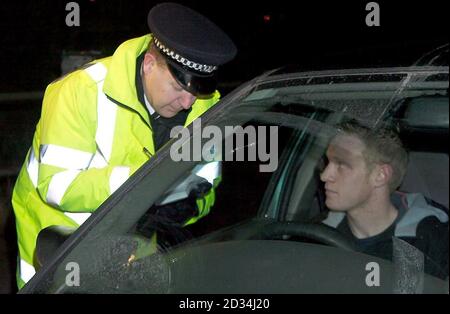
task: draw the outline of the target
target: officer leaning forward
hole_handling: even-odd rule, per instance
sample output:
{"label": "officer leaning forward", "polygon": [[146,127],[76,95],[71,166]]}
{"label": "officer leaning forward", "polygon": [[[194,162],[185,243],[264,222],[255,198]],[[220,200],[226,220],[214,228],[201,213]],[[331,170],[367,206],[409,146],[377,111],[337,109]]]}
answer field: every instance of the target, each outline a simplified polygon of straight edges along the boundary
{"label": "officer leaning forward", "polygon": [[[165,3],[153,7],[148,14],[148,24],[152,33],[129,40],[120,45],[112,56],[92,62],[82,69],[71,73],[49,85],[44,95],[42,113],[35,132],[32,145],[27,155],[14,189],[12,201],[16,219],[19,253],[17,278],[19,289],[35,274],[34,258],[36,237],[41,230],[52,225],[78,227],[122,184],[169,138],[170,130],[173,126],[189,124],[216,103],[220,96],[216,88],[216,73],[219,66],[233,59],[236,54],[236,47],[228,36],[207,18],[188,8],[174,3]],[[214,190],[205,196],[204,208],[199,208],[199,213],[191,222],[207,214],[214,199]]]}

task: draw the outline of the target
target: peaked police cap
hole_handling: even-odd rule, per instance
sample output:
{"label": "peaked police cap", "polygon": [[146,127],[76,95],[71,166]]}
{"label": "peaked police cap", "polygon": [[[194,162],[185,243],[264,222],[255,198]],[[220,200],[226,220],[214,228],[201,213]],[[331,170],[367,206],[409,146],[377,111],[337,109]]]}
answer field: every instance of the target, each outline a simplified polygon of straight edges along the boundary
{"label": "peaked police cap", "polygon": [[212,94],[217,86],[217,70],[219,66],[228,62],[234,58],[237,52],[236,47],[230,38],[216,25],[204,16],[193,10],[182,5],[174,3],[163,3],[153,7],[148,14],[148,24],[153,36],[155,45],[167,61],[168,68],[173,76],[182,87],[193,95],[199,96]]}

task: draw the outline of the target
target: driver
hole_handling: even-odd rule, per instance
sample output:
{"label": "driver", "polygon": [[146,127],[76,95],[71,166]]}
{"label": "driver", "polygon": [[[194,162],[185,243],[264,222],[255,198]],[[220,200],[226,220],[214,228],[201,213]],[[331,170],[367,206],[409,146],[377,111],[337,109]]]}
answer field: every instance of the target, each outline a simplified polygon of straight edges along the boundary
{"label": "driver", "polygon": [[414,246],[424,254],[425,272],[441,278],[448,277],[448,209],[432,206],[429,200],[420,194],[408,194],[396,192],[405,174],[408,161],[408,155],[396,132],[388,128],[369,129],[352,120],[339,124],[337,133],[331,141],[326,152],[328,162],[320,177],[325,184],[326,206],[331,210],[327,218],[323,223],[335,228],[352,241],[358,251],[392,261],[393,251],[393,237],[399,238]]}

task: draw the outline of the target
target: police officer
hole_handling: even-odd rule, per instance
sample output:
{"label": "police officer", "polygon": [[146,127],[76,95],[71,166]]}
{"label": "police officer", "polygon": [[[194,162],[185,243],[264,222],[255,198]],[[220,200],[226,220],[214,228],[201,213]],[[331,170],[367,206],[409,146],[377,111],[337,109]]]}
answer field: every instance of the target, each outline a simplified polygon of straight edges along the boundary
{"label": "police officer", "polygon": [[[148,24],[152,33],[129,40],[120,45],[111,57],[98,60],[53,82],[47,87],[44,97],[41,117],[36,128],[32,144],[20,173],[14,189],[12,202],[16,218],[19,252],[17,279],[19,289],[35,274],[34,260],[36,237],[41,230],[52,225],[78,227],[122,184],[141,166],[169,139],[170,129],[177,125],[188,125],[217,102],[220,96],[216,88],[218,67],[233,59],[236,54],[236,47],[228,36],[207,18],[184,6],[172,3],[163,3],[152,8],[148,15]],[[199,214],[191,222],[206,214],[214,200],[214,189],[205,196],[204,208],[199,208]]]}

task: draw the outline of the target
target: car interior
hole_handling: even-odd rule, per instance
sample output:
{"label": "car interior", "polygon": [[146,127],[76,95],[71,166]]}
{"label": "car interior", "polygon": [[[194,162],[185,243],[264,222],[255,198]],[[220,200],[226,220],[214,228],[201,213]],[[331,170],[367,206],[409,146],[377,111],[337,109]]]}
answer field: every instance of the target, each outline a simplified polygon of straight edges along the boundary
{"label": "car interior", "polygon": [[[401,133],[409,150],[410,160],[406,176],[399,190],[407,192],[419,192],[448,209],[448,96],[427,96],[402,100],[394,117],[399,122]],[[285,199],[280,199],[281,209],[274,218],[279,222],[295,222],[307,224],[322,222],[329,213],[324,203],[324,191],[319,176],[324,164],[323,157],[328,144],[329,136],[315,136],[320,133],[299,132],[293,137],[293,141],[282,144],[309,148],[287,168],[290,189],[280,193]],[[179,244],[194,237],[206,235],[209,239],[208,243],[214,243],[214,235],[209,233],[224,227],[232,227],[238,223],[245,223],[245,218],[255,218],[258,204],[251,204],[251,199],[259,200],[273,196],[275,187],[269,180],[279,180],[278,172],[265,174],[266,183],[262,184],[262,188],[254,198],[248,195],[249,191],[242,191],[238,203],[230,205],[229,198],[231,194],[220,193],[220,185],[217,194],[217,204],[225,204],[224,209],[231,208],[229,216],[220,218],[220,211],[215,208],[209,215],[193,225],[183,229],[183,234],[176,233],[168,242],[167,246]],[[250,172],[258,172],[258,165],[231,162],[223,170],[224,183],[241,190],[243,186],[254,184],[254,178],[250,175],[242,173],[242,168]],[[240,231],[235,230],[227,234],[223,233],[216,237],[217,243],[206,248],[221,248],[224,252],[216,251],[217,257],[226,252],[226,240],[241,240],[246,238],[241,234],[236,236]],[[271,239],[289,239],[281,232],[288,229],[272,229],[261,238]],[[329,126],[339,121],[341,115],[329,115],[319,119]],[[299,248],[298,256],[308,257],[309,251],[302,252]],[[203,257],[206,259],[213,258],[207,251]],[[242,232],[253,231],[251,224]],[[252,186],[251,193],[255,193],[256,189]],[[253,207],[254,211],[244,212]],[[346,243],[338,243],[342,248]],[[214,220],[214,229],[210,226]],[[319,250],[318,254],[327,254]],[[160,282],[166,282],[165,276]],[[129,247],[126,242],[122,247]],[[214,276],[216,269],[211,270]],[[234,248],[230,247],[234,256]],[[255,257],[250,254],[249,259]],[[283,170],[281,164],[279,170]],[[272,256],[272,252],[267,253]]]}
{"label": "car interior", "polygon": [[[400,126],[400,135],[409,152],[409,160],[406,174],[402,183],[398,190],[403,192],[414,193],[420,193],[448,210],[449,204],[449,174],[448,139],[448,96],[427,96],[403,100],[396,118]],[[322,137],[308,139],[313,142],[302,163],[295,167],[295,174],[292,186],[295,193],[290,193],[287,208],[281,219],[288,221],[293,221],[314,223],[322,221],[327,217],[328,211],[324,203],[324,193],[323,184],[320,180],[320,174],[324,166],[324,156],[327,146],[327,140]]]}

